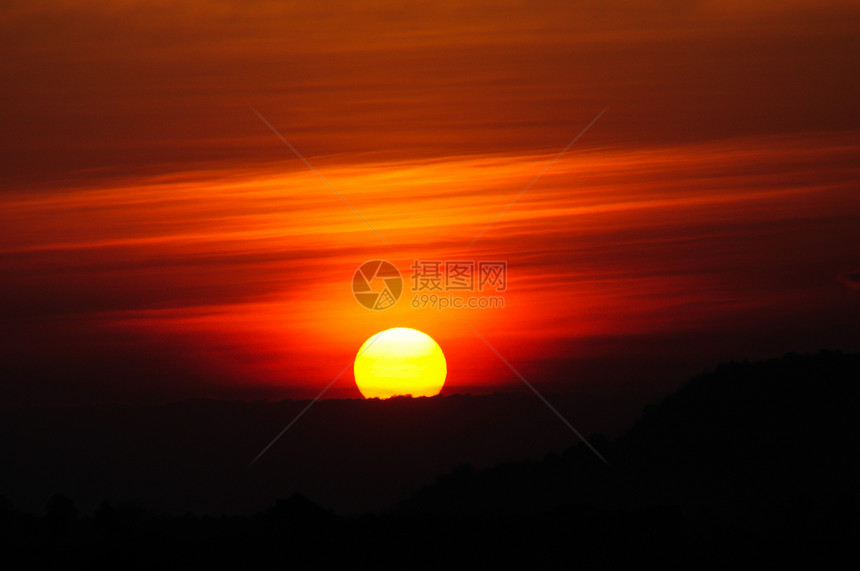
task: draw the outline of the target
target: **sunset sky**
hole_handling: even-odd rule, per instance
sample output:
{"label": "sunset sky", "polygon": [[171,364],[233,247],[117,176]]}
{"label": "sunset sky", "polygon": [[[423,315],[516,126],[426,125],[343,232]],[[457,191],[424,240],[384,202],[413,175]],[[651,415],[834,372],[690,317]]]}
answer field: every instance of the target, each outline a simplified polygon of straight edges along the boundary
{"label": "sunset sky", "polygon": [[[610,0],[606,2],[339,2],[335,5],[307,2],[5,2],[0,11],[0,340],[0,397],[9,402],[156,401],[190,397],[273,398],[313,396],[348,364],[366,338],[388,327],[413,327],[432,335],[449,359],[445,394],[519,389],[520,382],[470,328],[477,330],[526,377],[547,390],[657,390],[726,360],[777,356],[789,351],[860,350],[860,5],[844,0],[656,2]],[[440,311],[410,307],[409,267],[414,259],[507,261],[505,308]],[[370,259],[388,259],[405,275],[408,290],[392,309],[371,311],[356,303],[351,290],[354,269]],[[349,370],[327,396],[359,397]],[[349,206],[254,113],[255,109],[349,202]],[[470,242],[545,168],[545,173],[470,246]],[[559,153],[605,109],[605,113],[557,160]]]}

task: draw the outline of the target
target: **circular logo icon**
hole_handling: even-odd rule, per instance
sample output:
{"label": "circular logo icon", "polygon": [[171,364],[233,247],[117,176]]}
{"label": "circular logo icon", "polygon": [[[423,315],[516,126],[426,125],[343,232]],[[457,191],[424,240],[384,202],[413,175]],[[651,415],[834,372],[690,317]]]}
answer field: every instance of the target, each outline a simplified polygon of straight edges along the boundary
{"label": "circular logo icon", "polygon": [[401,295],[403,287],[403,282],[401,274],[395,266],[386,260],[371,260],[361,265],[355,272],[353,277],[352,288],[355,299],[363,306],[372,310],[383,310],[389,308],[395,304]]}

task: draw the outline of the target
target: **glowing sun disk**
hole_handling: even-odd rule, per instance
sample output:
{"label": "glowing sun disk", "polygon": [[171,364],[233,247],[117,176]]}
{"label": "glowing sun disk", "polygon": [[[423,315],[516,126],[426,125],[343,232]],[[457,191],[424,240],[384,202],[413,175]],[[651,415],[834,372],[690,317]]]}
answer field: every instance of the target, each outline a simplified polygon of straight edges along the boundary
{"label": "glowing sun disk", "polygon": [[433,396],[439,394],[444,384],[447,373],[447,364],[440,346],[428,335],[411,328],[393,328],[381,332],[369,338],[359,349],[354,362],[355,381],[361,394],[366,398],[387,398],[398,395],[425,396]]}

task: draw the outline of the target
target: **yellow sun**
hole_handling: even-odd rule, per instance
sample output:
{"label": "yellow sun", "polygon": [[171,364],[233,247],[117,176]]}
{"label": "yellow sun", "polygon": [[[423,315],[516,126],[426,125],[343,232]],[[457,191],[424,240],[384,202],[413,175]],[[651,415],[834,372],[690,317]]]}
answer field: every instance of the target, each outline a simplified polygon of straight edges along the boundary
{"label": "yellow sun", "polygon": [[365,398],[388,398],[396,395],[433,396],[439,394],[444,384],[447,372],[446,360],[440,347],[431,337],[419,331],[409,328],[392,328],[376,334],[365,341],[357,353],[354,363],[355,380],[359,390]]}

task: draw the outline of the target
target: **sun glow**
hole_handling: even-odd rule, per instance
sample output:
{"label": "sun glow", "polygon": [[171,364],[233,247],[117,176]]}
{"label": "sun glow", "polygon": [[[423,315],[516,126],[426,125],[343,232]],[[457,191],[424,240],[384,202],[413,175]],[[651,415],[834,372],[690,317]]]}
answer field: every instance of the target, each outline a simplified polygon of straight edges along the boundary
{"label": "sun glow", "polygon": [[434,396],[439,394],[444,384],[447,373],[447,364],[440,346],[428,335],[411,328],[392,328],[376,334],[365,341],[357,353],[354,364],[355,381],[361,394],[366,398],[387,398],[398,395],[425,396]]}

